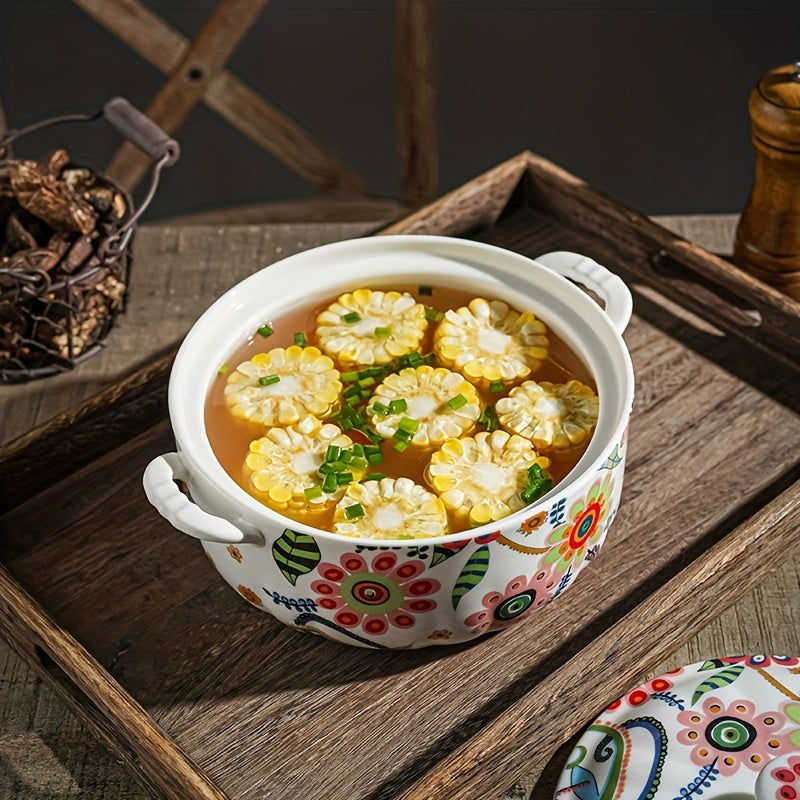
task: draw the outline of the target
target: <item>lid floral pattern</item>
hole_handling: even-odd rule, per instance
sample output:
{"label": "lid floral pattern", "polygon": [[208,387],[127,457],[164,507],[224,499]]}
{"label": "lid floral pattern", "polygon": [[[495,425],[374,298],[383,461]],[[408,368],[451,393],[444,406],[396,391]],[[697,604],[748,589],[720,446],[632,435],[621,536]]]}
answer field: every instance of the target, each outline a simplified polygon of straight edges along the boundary
{"label": "lid floral pattern", "polygon": [[800,657],[754,655],[719,658],[679,668],[649,681],[610,704],[584,732],[568,759],[553,795],[560,800],[636,800],[655,797],[673,800],[707,800],[750,796],[762,800],[762,794],[754,794],[757,781],[773,760],[796,756],[800,764]]}

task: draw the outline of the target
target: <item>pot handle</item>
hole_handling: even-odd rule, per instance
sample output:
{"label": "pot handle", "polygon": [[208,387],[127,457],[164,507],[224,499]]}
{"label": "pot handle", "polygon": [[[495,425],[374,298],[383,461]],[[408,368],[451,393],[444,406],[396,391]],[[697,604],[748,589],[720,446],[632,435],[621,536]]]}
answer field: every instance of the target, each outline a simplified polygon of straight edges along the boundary
{"label": "pot handle", "polygon": [[632,311],[632,295],[626,284],[618,276],[589,257],[569,251],[555,251],[536,257],[534,260],[562,276],[582,284],[595,293],[604,301],[606,315],[620,334],[624,331],[630,319]]}
{"label": "pot handle", "polygon": [[250,533],[244,531],[226,519],[213,515],[205,511],[187,497],[178,487],[174,480],[186,480],[188,477],[179,453],[173,452],[156,457],[148,464],[143,475],[143,486],[148,500],[164,518],[180,531],[202,540],[225,544],[247,543],[264,544],[263,536],[256,531]]}

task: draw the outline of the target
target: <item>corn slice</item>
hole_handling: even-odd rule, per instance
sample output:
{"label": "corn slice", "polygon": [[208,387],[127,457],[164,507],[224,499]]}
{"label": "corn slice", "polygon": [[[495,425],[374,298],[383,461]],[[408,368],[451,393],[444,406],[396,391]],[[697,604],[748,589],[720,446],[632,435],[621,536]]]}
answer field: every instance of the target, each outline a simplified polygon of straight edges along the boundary
{"label": "corn slice", "polygon": [[323,420],[337,410],[342,386],[339,372],[334,368],[332,360],[317,348],[293,346],[278,348],[257,355],[240,365],[229,375],[225,389],[226,405],[235,417],[271,427],[292,425],[308,414]]}
{"label": "corn slice", "polygon": [[[476,389],[460,374],[441,367],[424,366],[410,367],[389,375],[376,387],[366,411],[368,423],[374,432],[386,439],[397,438],[399,430],[403,429],[403,420],[407,419],[416,422],[408,440],[409,445],[423,449],[437,447],[449,438],[456,438],[473,432],[481,412],[480,401]],[[378,409],[391,407],[393,401],[405,401],[405,409],[396,413],[382,414]]]}
{"label": "corn slice", "polygon": [[466,378],[482,388],[487,388],[490,384],[500,382],[506,387],[519,382],[538,369],[548,354],[549,343],[546,334],[546,327],[532,312],[526,311],[521,313],[511,308],[504,301],[475,298],[466,307],[447,311],[434,333],[434,350],[442,364],[463,374]]}
{"label": "corn slice", "polygon": [[424,305],[417,303],[411,295],[394,291],[383,292],[366,289],[358,289],[351,293],[345,293],[318,315],[316,333],[321,349],[344,366],[364,366],[388,363],[394,359],[418,349],[428,325]]}
{"label": "corn slice", "polygon": [[498,430],[491,433],[481,432],[472,437],[448,440],[432,456],[426,471],[426,480],[439,496],[450,513],[458,523],[474,527],[500,519],[528,504],[520,496],[529,483],[528,470],[536,463],[544,472],[550,464],[549,459],[538,455],[530,440]]}
{"label": "corn slice", "polygon": [[[379,481],[350,484],[334,512],[333,532],[349,536],[385,539],[412,539],[442,536],[447,534],[447,515],[442,501],[434,494],[407,478],[385,478]],[[348,516],[348,509],[355,509],[358,505],[358,515]]]}
{"label": "corn slice", "polygon": [[592,389],[575,379],[563,384],[527,381],[511,390],[508,396],[497,401],[495,408],[500,425],[507,430],[529,439],[539,451],[564,451],[581,444],[590,436],[597,422],[599,405],[598,398]]}
{"label": "corn slice", "polygon": [[[245,472],[254,495],[263,502],[279,512],[294,511],[322,506],[339,500],[345,492],[346,485],[337,486],[334,491],[320,493],[314,488],[322,485],[324,478],[319,471],[320,466],[324,463],[328,447],[333,446],[344,449],[352,446],[352,440],[335,425],[330,423],[324,423],[309,414],[293,426],[270,428],[265,436],[250,443],[250,451],[245,460]],[[354,481],[359,479],[365,474],[363,470],[352,473]]]}

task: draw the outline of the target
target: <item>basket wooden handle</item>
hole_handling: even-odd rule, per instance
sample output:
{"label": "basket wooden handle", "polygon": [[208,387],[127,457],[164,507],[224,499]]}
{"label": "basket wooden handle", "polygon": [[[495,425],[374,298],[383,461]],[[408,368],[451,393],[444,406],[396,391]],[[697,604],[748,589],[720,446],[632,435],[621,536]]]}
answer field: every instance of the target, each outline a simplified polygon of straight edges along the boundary
{"label": "basket wooden handle", "polygon": [[180,153],[180,148],[178,142],[172,138],[147,116],[133,106],[129,101],[122,97],[115,97],[106,102],[103,108],[103,116],[116,130],[149,156],[157,160],[165,158],[163,166],[170,166],[176,162]]}

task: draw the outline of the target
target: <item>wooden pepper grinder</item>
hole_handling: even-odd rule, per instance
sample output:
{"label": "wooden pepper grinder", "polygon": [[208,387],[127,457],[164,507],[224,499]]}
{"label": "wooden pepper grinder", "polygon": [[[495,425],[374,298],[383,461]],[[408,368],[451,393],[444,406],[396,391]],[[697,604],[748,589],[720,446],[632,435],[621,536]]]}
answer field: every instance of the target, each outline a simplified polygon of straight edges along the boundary
{"label": "wooden pepper grinder", "polygon": [[754,183],[749,200],[738,224],[733,260],[736,265],[795,299],[800,301],[800,61],[792,65],[782,66],[763,75],[749,97],[749,109],[752,125],[752,140],[755,153],[755,170]]}

